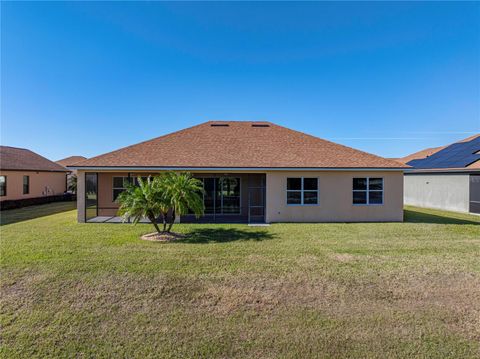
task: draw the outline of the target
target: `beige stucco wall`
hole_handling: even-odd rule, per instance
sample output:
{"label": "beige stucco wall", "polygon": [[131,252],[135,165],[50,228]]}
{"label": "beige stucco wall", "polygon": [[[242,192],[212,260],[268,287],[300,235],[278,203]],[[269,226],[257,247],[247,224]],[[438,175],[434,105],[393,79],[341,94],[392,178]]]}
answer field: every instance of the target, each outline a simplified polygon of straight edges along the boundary
{"label": "beige stucco wall", "polygon": [[[340,222],[403,221],[403,175],[402,171],[375,172],[371,171],[328,171],[290,172],[272,171],[267,173],[266,200],[267,204],[266,217],[266,222]],[[286,191],[287,177],[303,177],[319,177],[319,204],[314,206],[295,206],[287,205],[287,195]],[[384,177],[384,205],[352,205],[352,181],[353,177]]]}
{"label": "beige stucco wall", "polygon": [[[337,222],[390,221],[403,221],[403,171],[307,171],[303,172],[291,171],[268,171],[266,175],[266,222]],[[286,206],[286,185],[287,177],[319,177],[319,206]],[[352,204],[352,181],[353,177],[384,177],[384,204],[368,206]],[[98,179],[99,201],[99,215],[115,215],[118,204],[113,202],[112,177],[117,176],[127,176],[126,172],[100,172]],[[78,210],[84,212],[84,189],[83,171],[78,171]],[[79,213],[79,222],[84,221],[84,214]],[[209,173],[225,173],[225,171],[209,171]],[[240,171],[228,171],[228,173],[247,173]],[[149,173],[140,173],[145,176]]]}
{"label": "beige stucco wall", "polygon": [[[66,172],[47,172],[25,171],[10,171],[2,170],[0,174],[7,177],[7,195],[0,197],[0,201],[9,200],[14,200],[40,197],[63,194],[66,190]],[[30,177],[29,182],[29,194],[23,194],[23,176],[26,175]]]}

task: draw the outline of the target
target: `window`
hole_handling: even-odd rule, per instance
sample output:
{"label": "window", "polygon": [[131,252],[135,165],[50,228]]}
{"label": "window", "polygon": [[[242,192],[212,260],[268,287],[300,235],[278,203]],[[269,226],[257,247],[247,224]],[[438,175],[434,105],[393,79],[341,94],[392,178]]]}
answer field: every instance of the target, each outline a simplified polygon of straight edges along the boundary
{"label": "window", "polygon": [[383,204],[383,178],[353,178],[353,205],[379,205]]}
{"label": "window", "polygon": [[113,187],[112,185],[113,191],[113,201],[116,201],[118,195],[124,191],[131,180],[131,178],[129,177],[113,177]]}
{"label": "window", "polygon": [[318,205],[318,178],[307,178],[301,177],[299,178],[287,178],[287,205]]}
{"label": "window", "polygon": [[7,194],[7,177],[5,176],[0,176],[0,196],[6,196]]}
{"label": "window", "polygon": [[[125,176],[121,176],[123,177],[113,177],[113,201],[117,200],[118,195],[124,191],[129,183],[133,183],[135,186],[139,186],[138,177],[134,176],[129,177]],[[141,179],[145,182],[147,181],[148,177],[143,177],[142,175]]]}
{"label": "window", "polygon": [[24,196],[25,194],[29,194],[29,176],[25,175],[23,177],[23,192]]}

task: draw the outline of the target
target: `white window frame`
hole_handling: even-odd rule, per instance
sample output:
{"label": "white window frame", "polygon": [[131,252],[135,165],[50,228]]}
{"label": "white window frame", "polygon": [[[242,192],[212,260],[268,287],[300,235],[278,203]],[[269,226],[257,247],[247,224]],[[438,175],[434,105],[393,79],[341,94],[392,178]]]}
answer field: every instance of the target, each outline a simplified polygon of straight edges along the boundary
{"label": "white window frame", "polygon": [[[355,206],[383,206],[384,204],[384,193],[385,187],[384,189],[385,184],[384,177],[352,177],[352,205]],[[361,178],[361,179],[365,178],[367,181],[365,190],[354,190],[353,187],[353,180],[356,178]],[[380,178],[382,181],[382,190],[370,190],[369,187],[370,178],[374,178],[376,179]],[[366,203],[353,203],[353,193],[355,192],[365,192],[366,194]],[[380,203],[369,203],[369,193],[372,192],[381,192],[382,194],[382,202]]]}
{"label": "white window frame", "polygon": [[[319,206],[320,204],[320,188],[319,177],[312,177],[308,176],[306,177],[303,176],[299,177],[287,177],[286,184],[286,202],[287,206]],[[288,201],[288,193],[290,192],[300,192],[301,196],[301,203],[297,204],[289,204]],[[301,189],[299,190],[288,190],[288,179],[291,178],[301,179]],[[317,194],[317,203],[311,204],[310,203],[306,204],[304,202],[304,192],[316,192]],[[305,190],[304,187],[304,180],[305,178],[309,179],[313,178],[317,180],[317,190]]]}

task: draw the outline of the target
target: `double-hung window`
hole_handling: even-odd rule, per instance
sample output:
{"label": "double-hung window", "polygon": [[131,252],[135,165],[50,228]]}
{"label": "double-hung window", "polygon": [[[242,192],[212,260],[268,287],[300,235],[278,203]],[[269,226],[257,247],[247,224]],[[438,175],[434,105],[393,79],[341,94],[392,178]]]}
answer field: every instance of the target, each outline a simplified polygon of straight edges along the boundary
{"label": "double-hung window", "polygon": [[131,178],[129,177],[125,177],[121,176],[123,177],[113,177],[113,201],[115,201],[118,197],[127,187],[131,180]]}
{"label": "double-hung window", "polygon": [[353,205],[383,205],[383,178],[368,178],[353,178]]}
{"label": "double-hung window", "polygon": [[[138,177],[130,176],[132,177],[125,176],[121,176],[123,177],[113,177],[113,201],[114,201],[118,198],[119,194],[123,192],[127,187],[129,183],[133,183],[135,186],[139,186]],[[142,181],[146,182],[148,178],[149,177],[143,177],[142,175]]]}
{"label": "double-hung window", "polygon": [[295,178],[287,178],[287,205],[317,205],[319,201],[319,191],[318,178],[314,177],[310,178],[304,177],[299,177]]}
{"label": "double-hung window", "polygon": [[25,194],[29,194],[29,177],[28,175],[24,175],[23,178],[23,192],[24,196]]}

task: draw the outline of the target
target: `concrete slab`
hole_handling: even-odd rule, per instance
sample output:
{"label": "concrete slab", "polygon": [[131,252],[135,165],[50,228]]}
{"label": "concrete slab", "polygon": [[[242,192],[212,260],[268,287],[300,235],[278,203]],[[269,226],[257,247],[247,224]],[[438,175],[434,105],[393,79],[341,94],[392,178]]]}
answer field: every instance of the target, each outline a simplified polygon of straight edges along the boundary
{"label": "concrete slab", "polygon": [[91,218],[87,220],[87,223],[103,223],[107,221],[113,217],[110,216],[96,216],[98,217]]}

